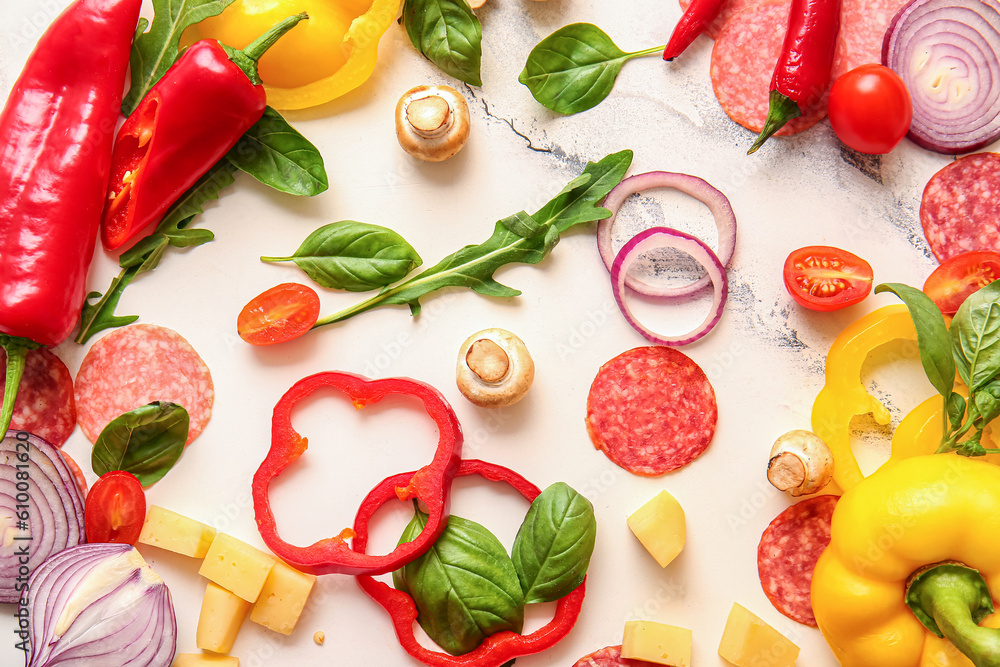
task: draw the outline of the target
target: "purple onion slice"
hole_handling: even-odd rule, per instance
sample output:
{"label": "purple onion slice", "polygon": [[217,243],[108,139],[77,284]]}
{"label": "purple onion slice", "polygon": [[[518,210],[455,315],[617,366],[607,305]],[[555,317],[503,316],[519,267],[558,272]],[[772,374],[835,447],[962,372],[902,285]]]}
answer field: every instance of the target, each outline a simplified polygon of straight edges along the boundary
{"label": "purple onion slice", "polygon": [[[661,187],[673,188],[700,201],[708,207],[717,224],[719,249],[717,255],[723,266],[728,265],[734,253],[736,240],[736,218],[728,198],[702,178],[686,174],[661,171],[653,171],[631,176],[621,181],[605,198],[603,206],[612,212],[611,217],[601,220],[598,225],[597,235],[598,249],[607,268],[611,270],[615,254],[613,247],[613,231],[620,207],[630,196],[649,189]],[[707,274],[692,282],[677,286],[659,286],[651,284],[632,274],[626,274],[625,284],[628,288],[643,295],[657,297],[674,297],[691,295],[708,285],[711,279]]]}
{"label": "purple onion slice", "polygon": [[918,145],[941,154],[956,154],[974,151],[995,141],[1000,135],[1000,2],[996,0],[912,0],[898,11],[888,28],[883,42],[882,63],[896,72],[905,82],[913,102],[913,119],[908,137]]}
{"label": "purple onion slice", "polygon": [[[612,266],[611,278],[615,299],[623,315],[632,327],[652,343],[661,345],[678,346],[695,342],[710,332],[720,320],[728,295],[728,279],[725,268],[719,257],[701,240],[684,232],[668,228],[658,227],[642,231],[626,243],[616,257]],[[692,331],[678,336],[667,337],[656,333],[641,324],[634,316],[626,301],[625,286],[628,267],[640,255],[652,249],[664,247],[675,248],[689,255],[702,265],[713,285],[714,290],[712,306],[704,321]]]}
{"label": "purple onion slice", "polygon": [[169,591],[161,579],[144,561],[138,551],[128,544],[94,543],[67,548],[45,562],[36,569],[29,582],[29,602],[18,611],[27,615],[31,649],[27,667],[55,667],[62,665],[85,667],[168,667],[174,658],[177,631],[174,610]]}
{"label": "purple onion slice", "polygon": [[[16,603],[22,595],[29,574],[50,556],[66,548],[85,542],[84,513],[84,500],[71,471],[57,448],[41,438],[22,431],[9,430],[0,445],[0,603]],[[27,563],[21,562],[27,554]]]}

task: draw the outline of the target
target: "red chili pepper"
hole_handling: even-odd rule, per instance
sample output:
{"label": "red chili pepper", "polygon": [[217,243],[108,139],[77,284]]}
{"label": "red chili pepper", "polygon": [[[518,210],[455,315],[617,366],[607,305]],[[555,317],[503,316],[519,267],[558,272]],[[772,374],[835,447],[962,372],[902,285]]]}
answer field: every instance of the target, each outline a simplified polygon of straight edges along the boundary
{"label": "red chili pepper", "polygon": [[[418,613],[413,599],[407,594],[369,576],[356,576],[357,580],[362,589],[390,615],[397,638],[402,646],[412,657],[431,667],[499,667],[518,657],[536,654],[553,646],[569,633],[579,616],[585,594],[585,581],[557,602],[553,618],[549,623],[526,636],[512,631],[502,631],[488,637],[474,650],[459,657],[427,649],[415,638],[414,627]],[[353,548],[363,554],[367,546],[369,522],[374,513],[394,497],[393,490],[413,473],[405,473],[384,479],[363,501],[355,520]],[[540,494],[539,488],[511,469],[479,460],[470,459],[461,461],[457,476],[478,475],[490,481],[503,482],[511,486],[530,502]]]}
{"label": "red chili pepper", "polygon": [[680,55],[699,35],[703,33],[716,18],[726,0],[692,0],[677,24],[664,50],[663,59],[669,61]]}
{"label": "red chili pepper", "polygon": [[[451,407],[438,391],[426,384],[408,378],[394,378],[371,380],[352,374],[337,372],[326,372],[307,377],[293,385],[279,401],[273,412],[271,449],[254,476],[252,489],[257,525],[262,538],[274,553],[299,570],[314,574],[379,574],[395,570],[426,552],[444,529],[448,514],[451,483],[458,469],[463,440],[460,424]],[[338,536],[322,540],[306,548],[285,543],[278,535],[268,493],[271,481],[306,450],[307,440],[291,427],[291,412],[296,404],[318,390],[332,386],[347,395],[358,409],[392,395],[412,396],[418,400],[439,429],[439,443],[432,463],[401,479],[393,491],[402,500],[417,498],[426,505],[429,515],[426,527],[414,541],[402,544],[386,556],[367,555],[351,549],[345,541],[354,534],[349,528]]]}
{"label": "red chili pepper", "polygon": [[119,112],[131,45],[142,0],[78,0],[61,13],[40,38],[0,115],[0,343],[7,352],[7,376],[0,422],[0,433],[6,432],[23,371],[25,352],[36,347],[57,345],[67,338],[77,324],[86,294],[86,278],[95,244],[110,169],[113,135]]}
{"label": "red chili pepper", "polygon": [[118,248],[160,219],[174,202],[233,147],[243,134],[261,118],[266,108],[266,95],[257,73],[257,61],[269,47],[307,15],[301,13],[278,24],[242,51],[227,47],[214,40],[203,40],[189,47],[147,94],[121,127],[115,142],[111,174],[102,223],[102,243],[109,249]]}
{"label": "red chili pepper", "polygon": [[786,33],[770,86],[769,110],[763,129],[748,153],[753,153],[771,136],[789,121],[801,115],[803,110],[817,103],[829,87],[833,60],[840,23],[841,0],[792,0]]}

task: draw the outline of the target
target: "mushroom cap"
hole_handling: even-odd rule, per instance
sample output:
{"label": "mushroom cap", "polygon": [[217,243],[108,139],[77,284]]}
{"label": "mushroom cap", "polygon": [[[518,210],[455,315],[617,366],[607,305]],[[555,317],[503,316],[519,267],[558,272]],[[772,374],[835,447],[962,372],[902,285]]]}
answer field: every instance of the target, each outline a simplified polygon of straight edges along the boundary
{"label": "mushroom cap", "polygon": [[479,407],[490,408],[504,407],[515,403],[523,397],[531,386],[534,376],[534,364],[526,347],[521,339],[509,331],[498,328],[489,328],[476,333],[466,339],[460,348],[457,361],[456,383],[461,393],[471,402]]}
{"label": "mushroom cap", "polygon": [[[396,133],[400,146],[408,153],[422,160],[435,162],[445,160],[455,155],[466,144],[471,128],[469,108],[463,96],[454,88],[444,85],[421,85],[408,90],[398,101],[395,112]],[[414,102],[418,108],[410,108]],[[448,105],[443,107],[441,100]]]}

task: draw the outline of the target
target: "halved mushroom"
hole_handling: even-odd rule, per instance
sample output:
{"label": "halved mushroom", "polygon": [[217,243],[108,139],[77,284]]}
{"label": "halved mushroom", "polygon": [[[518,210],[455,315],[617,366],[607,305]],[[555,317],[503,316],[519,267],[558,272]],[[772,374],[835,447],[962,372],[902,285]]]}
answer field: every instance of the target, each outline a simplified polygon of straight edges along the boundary
{"label": "halved mushroom", "polygon": [[834,468],[834,458],[827,444],[814,433],[804,430],[793,430],[779,437],[772,447],[767,472],[768,479],[773,486],[795,497],[815,493],[823,489],[832,479]]}
{"label": "halved mushroom", "polygon": [[481,331],[469,337],[460,348],[457,366],[457,385],[462,394],[471,402],[480,407],[492,408],[508,406],[520,400],[531,386],[534,375],[534,364],[522,340],[511,332],[496,327]]}
{"label": "halved mushroom", "polygon": [[396,108],[396,132],[399,143],[406,152],[424,161],[443,161],[453,156],[465,145],[470,133],[470,117],[467,103],[458,91],[446,85],[422,85],[409,90],[400,98]]}

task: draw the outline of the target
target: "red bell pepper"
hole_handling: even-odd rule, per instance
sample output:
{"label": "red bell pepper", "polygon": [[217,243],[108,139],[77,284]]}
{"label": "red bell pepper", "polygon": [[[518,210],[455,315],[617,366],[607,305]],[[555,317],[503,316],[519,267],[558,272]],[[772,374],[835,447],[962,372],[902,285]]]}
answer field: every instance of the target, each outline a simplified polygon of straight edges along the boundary
{"label": "red bell pepper", "polygon": [[[585,581],[557,602],[552,620],[534,632],[524,635],[511,631],[503,631],[489,636],[474,650],[459,657],[427,649],[415,638],[414,627],[418,613],[415,603],[409,595],[369,576],[362,575],[355,577],[362,589],[390,615],[397,638],[402,646],[412,657],[431,667],[499,667],[519,657],[536,654],[553,646],[569,633],[579,616],[585,594]],[[353,549],[364,555],[367,546],[369,523],[375,512],[395,496],[394,490],[414,473],[404,473],[383,480],[364,500],[355,519]],[[539,488],[512,470],[480,460],[470,459],[461,461],[457,476],[478,475],[490,481],[502,482],[511,486],[530,502],[540,494]]]}
{"label": "red bell pepper", "polygon": [[726,0],[692,0],[675,27],[663,52],[663,60],[670,61],[680,55],[699,35],[703,33],[719,14]]}
{"label": "red bell pepper", "polygon": [[302,14],[285,19],[240,52],[213,40],[200,41],[189,47],[147,94],[121,127],[115,142],[111,174],[102,221],[102,241],[107,249],[116,249],[131,240],[148,226],[160,220],[173,203],[233,147],[243,134],[261,118],[266,108],[266,95],[257,73],[257,60],[284,34],[307,16]]}
{"label": "red bell pepper", "polygon": [[816,104],[830,86],[832,66],[840,24],[841,0],[792,0],[788,20],[788,24],[778,61],[775,68],[770,86],[769,111],[762,131],[748,152],[753,153],[771,136],[791,120],[802,115],[803,110]]}
{"label": "red bell pepper", "polygon": [[86,294],[86,278],[95,245],[110,170],[112,146],[132,41],[142,0],[77,0],[61,13],[41,37],[14,85],[0,118],[0,342],[7,352],[7,377],[0,419],[0,433],[7,432],[27,350],[37,347],[57,345],[67,338],[77,324]]}
{"label": "red bell pepper", "polygon": [[[304,378],[291,387],[279,401],[273,411],[271,448],[253,478],[252,492],[258,528],[263,540],[274,553],[299,570],[314,574],[380,574],[397,569],[426,552],[444,529],[448,515],[451,483],[458,469],[463,440],[460,424],[452,408],[438,391],[426,384],[407,378],[369,380],[360,376],[341,372],[324,372]],[[291,427],[291,412],[297,403],[325,386],[341,390],[358,409],[392,395],[412,396],[418,400],[439,429],[439,443],[432,462],[414,473],[400,477],[392,492],[402,500],[418,498],[427,508],[429,517],[426,527],[414,541],[402,544],[387,555],[367,555],[349,547],[345,541],[354,532],[347,529],[338,536],[322,540],[308,547],[291,545],[279,538],[268,494],[271,481],[306,450],[307,441]]]}

